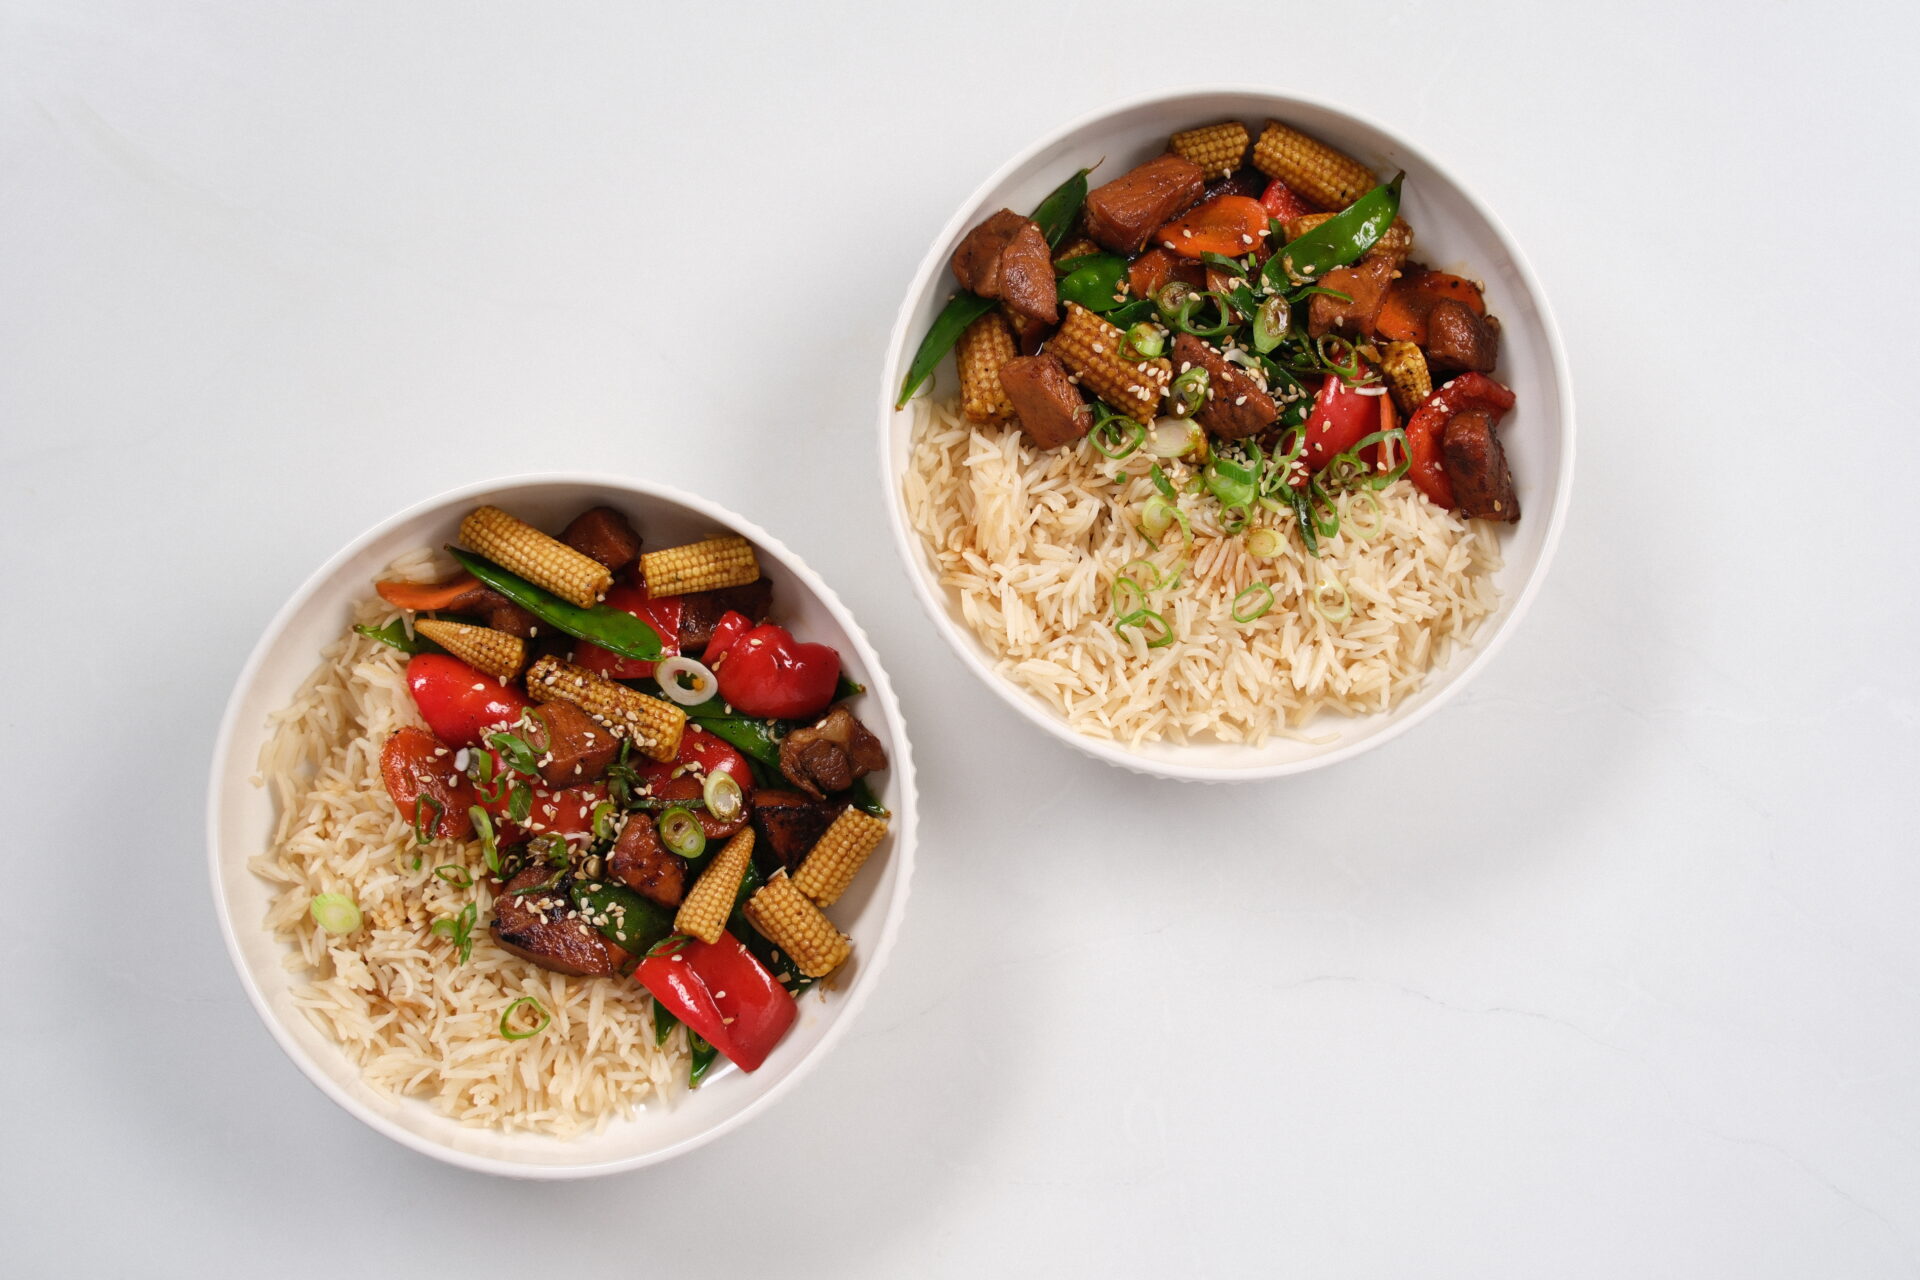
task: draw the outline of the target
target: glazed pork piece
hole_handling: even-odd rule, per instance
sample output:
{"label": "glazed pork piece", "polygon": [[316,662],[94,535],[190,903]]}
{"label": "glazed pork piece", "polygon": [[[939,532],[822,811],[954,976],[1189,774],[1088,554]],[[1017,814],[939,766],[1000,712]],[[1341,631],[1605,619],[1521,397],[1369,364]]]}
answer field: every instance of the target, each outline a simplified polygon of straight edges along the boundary
{"label": "glazed pork piece", "polygon": [[799,789],[817,799],[829,792],[842,791],[867,774],[887,767],[887,756],[879,740],[844,707],[835,707],[815,725],[790,731],[780,744],[780,764],[783,775]]}
{"label": "glazed pork piece", "polygon": [[670,908],[677,907],[684,898],[688,865],[685,860],[667,850],[660,840],[654,822],[649,814],[641,812],[629,816],[618,837],[608,858],[607,872],[610,877],[658,905]]}
{"label": "glazed pork piece", "polygon": [[585,511],[568,524],[561,537],[564,543],[588,556],[616,574],[634,563],[640,555],[643,541],[624,515],[610,507],[600,506]]}
{"label": "glazed pork piece", "polygon": [[1491,372],[1497,363],[1498,345],[1497,321],[1477,314],[1459,301],[1444,299],[1433,304],[1427,315],[1428,337],[1426,352],[1429,362],[1434,368],[1446,371]]}
{"label": "glazed pork piece", "polygon": [[706,648],[720,619],[728,612],[739,612],[755,623],[766,621],[772,607],[772,584],[764,577],[746,585],[682,595],[678,640],[682,653],[698,653]]}
{"label": "glazed pork piece", "polygon": [[1024,429],[1038,448],[1051,449],[1074,443],[1085,436],[1092,425],[1092,411],[1059,358],[1047,351],[1037,355],[1017,357],[1000,366],[1000,384]]}
{"label": "glazed pork piece", "polygon": [[798,791],[764,789],[756,792],[753,799],[753,824],[763,850],[770,856],[760,860],[770,867],[784,867],[791,872],[798,869],[813,846],[848,806],[846,801],[817,799]]}
{"label": "glazed pork piece", "polygon": [[1454,494],[1455,508],[1468,517],[1510,522],[1518,521],[1520,512],[1512,476],[1490,414],[1478,410],[1459,413],[1448,422],[1442,437],[1442,459]]}
{"label": "glazed pork piece", "polygon": [[633,958],[576,914],[568,893],[561,886],[533,892],[519,892],[544,883],[553,876],[553,868],[541,863],[527,868],[510,880],[495,903],[495,917],[490,927],[493,938],[503,948],[542,967],[569,975],[608,977],[618,974]]}
{"label": "glazed pork piece", "polygon": [[1195,416],[1196,420],[1212,434],[1225,439],[1239,439],[1256,435],[1273,424],[1279,416],[1278,405],[1248,374],[1225,359],[1223,354],[1201,339],[1185,333],[1175,335],[1172,351],[1175,370],[1183,371],[1190,366],[1207,369],[1209,377],[1209,396]]}
{"label": "glazed pork piece", "polygon": [[1319,282],[1320,287],[1347,295],[1348,302],[1322,293],[1312,294],[1308,310],[1309,333],[1316,338],[1339,330],[1355,335],[1372,333],[1394,278],[1395,267],[1389,257],[1368,255],[1356,263],[1329,271]]}
{"label": "glazed pork piece", "polygon": [[970,231],[956,250],[951,261],[952,272],[963,287],[982,297],[1002,300],[1015,312],[1039,323],[1052,324],[1058,319],[1057,297],[1049,245],[1036,222],[1003,208]]}
{"label": "glazed pork piece", "polygon": [[1141,251],[1154,231],[1197,202],[1205,191],[1205,176],[1198,164],[1170,153],[1158,157],[1089,192],[1082,209],[1087,232],[1104,247],[1116,253],[1129,255]]}
{"label": "glazed pork piece", "polygon": [[566,702],[552,701],[540,705],[537,719],[527,734],[529,743],[540,753],[539,766],[542,779],[549,787],[561,788],[594,782],[603,776],[617,753],[620,739],[578,707]]}

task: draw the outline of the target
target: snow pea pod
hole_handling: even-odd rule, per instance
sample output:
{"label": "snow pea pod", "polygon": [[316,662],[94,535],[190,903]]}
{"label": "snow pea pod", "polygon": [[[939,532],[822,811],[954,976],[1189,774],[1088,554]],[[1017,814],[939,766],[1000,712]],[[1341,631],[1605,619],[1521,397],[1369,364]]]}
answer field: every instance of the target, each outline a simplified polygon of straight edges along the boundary
{"label": "snow pea pod", "polygon": [[1061,301],[1076,303],[1095,313],[1110,312],[1126,302],[1123,284],[1127,277],[1128,265],[1125,259],[1112,254],[1095,254],[1070,260],[1073,270],[1058,282],[1058,296]]}
{"label": "snow pea pod", "polygon": [[458,548],[448,548],[451,554],[468,572],[549,626],[622,656],[647,661],[658,661],[664,653],[659,633],[635,616],[600,603],[584,610],[502,568]]}
{"label": "snow pea pod", "polygon": [[1385,234],[1397,215],[1404,173],[1368,191],[1346,209],[1276,251],[1262,272],[1264,280],[1272,288],[1311,284],[1331,270],[1357,261]]}
{"label": "snow pea pod", "polygon": [[[962,291],[950,299],[928,330],[908,367],[895,408],[901,408],[930,376],[967,327],[994,307],[995,301]],[[1087,196],[1087,170],[1082,169],[1046,197],[1031,215],[1051,247],[1058,247]]]}
{"label": "snow pea pod", "polygon": [[569,891],[575,907],[602,935],[635,957],[644,956],[650,948],[673,933],[673,915],[649,900],[621,885],[603,882],[583,883],[576,878]]}
{"label": "snow pea pod", "polygon": [[381,627],[366,625],[355,625],[353,631],[407,654],[434,653],[446,652],[440,646],[424,636],[408,633],[404,621],[397,619]]}

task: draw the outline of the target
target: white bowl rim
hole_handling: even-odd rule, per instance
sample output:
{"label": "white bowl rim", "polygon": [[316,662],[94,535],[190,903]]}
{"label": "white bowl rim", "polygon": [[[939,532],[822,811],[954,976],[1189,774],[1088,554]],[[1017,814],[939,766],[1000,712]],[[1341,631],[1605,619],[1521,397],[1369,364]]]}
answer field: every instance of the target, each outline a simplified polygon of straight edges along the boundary
{"label": "white bowl rim", "polygon": [[[310,1083],[352,1116],[392,1140],[428,1156],[480,1173],[534,1180],[568,1180],[621,1172],[661,1163],[706,1145],[766,1110],[827,1057],[852,1025],[883,973],[903,919],[910,890],[916,842],[917,794],[905,723],[889,679],[864,631],[837,595],[804,560],[759,525],[710,500],[669,485],[607,473],[569,471],[514,474],[456,486],[420,500],[365,529],[314,571],[272,618],[244,664],[228,698],[214,746],[206,802],[208,865],[216,911],[230,960],[253,1007],[277,1043]],[[221,852],[217,835],[222,776],[241,730],[237,722],[246,691],[290,624],[354,554],[395,527],[438,508],[516,488],[549,484],[576,484],[680,504],[736,532],[769,551],[824,604],[853,642],[867,676],[867,693],[878,698],[896,747],[889,762],[899,793],[891,852],[898,880],[882,920],[880,938],[865,960],[864,980],[842,997],[840,1010],[813,1049],[758,1098],[704,1130],[670,1146],[633,1156],[592,1162],[530,1164],[448,1148],[369,1109],[323,1072],[271,1007],[246,962],[221,879]]]}
{"label": "white bowl rim", "polygon": [[[1142,93],[1104,105],[1042,134],[992,173],[962,203],[936,235],[908,287],[886,349],[880,391],[879,461],[890,525],[907,575],[923,608],[950,647],[1002,701],[1044,731],[1086,753],[1121,768],[1184,781],[1221,782],[1272,779],[1328,767],[1387,743],[1426,719],[1466,686],[1501,648],[1530,608],[1560,542],[1571,494],[1575,447],[1575,417],[1570,375],[1558,326],[1536,274],[1505,224],[1452,167],[1439,162],[1430,150],[1365,114],[1327,97],[1241,84],[1203,83]],[[1041,151],[1114,115],[1191,98],[1241,96],[1272,105],[1277,116],[1291,104],[1341,115],[1384,136],[1446,177],[1493,233],[1514,264],[1539,315],[1559,391],[1558,406],[1562,424],[1561,457],[1553,508],[1536,562],[1490,637],[1474,641],[1463,665],[1415,706],[1395,714],[1380,731],[1315,756],[1269,764],[1217,767],[1150,758],[1133,753],[1120,744],[1077,732],[1063,718],[1043,707],[985,661],[916,562],[914,549],[919,535],[907,525],[891,454],[891,428],[898,385],[910,355],[908,327],[935,275],[946,267],[950,246],[992,192]]]}

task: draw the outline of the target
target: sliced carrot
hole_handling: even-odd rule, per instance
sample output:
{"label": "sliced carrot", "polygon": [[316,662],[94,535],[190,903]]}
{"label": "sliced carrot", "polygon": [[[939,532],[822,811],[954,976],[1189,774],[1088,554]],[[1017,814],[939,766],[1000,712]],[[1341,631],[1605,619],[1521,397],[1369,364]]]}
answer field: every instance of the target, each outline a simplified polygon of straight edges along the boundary
{"label": "sliced carrot", "polygon": [[480,587],[478,580],[470,575],[464,575],[444,583],[420,583],[396,581],[381,581],[376,584],[376,591],[383,600],[397,608],[414,612],[433,612],[453,608],[462,598]]}
{"label": "sliced carrot", "polygon": [[1374,324],[1374,334],[1391,341],[1408,341],[1424,347],[1428,341],[1427,316],[1433,305],[1444,298],[1458,301],[1480,316],[1485,314],[1485,303],[1478,286],[1465,278],[1440,272],[1427,271],[1407,275],[1393,282]]}
{"label": "sliced carrot", "polygon": [[1216,253],[1234,257],[1244,256],[1256,247],[1268,225],[1268,212],[1260,201],[1248,196],[1221,195],[1200,205],[1159,229],[1153,238],[1159,245],[1183,257],[1197,259],[1204,253]]}
{"label": "sliced carrot", "polygon": [[1136,257],[1128,268],[1130,293],[1139,298],[1151,298],[1172,278],[1176,262],[1175,257],[1164,249],[1151,249]]}

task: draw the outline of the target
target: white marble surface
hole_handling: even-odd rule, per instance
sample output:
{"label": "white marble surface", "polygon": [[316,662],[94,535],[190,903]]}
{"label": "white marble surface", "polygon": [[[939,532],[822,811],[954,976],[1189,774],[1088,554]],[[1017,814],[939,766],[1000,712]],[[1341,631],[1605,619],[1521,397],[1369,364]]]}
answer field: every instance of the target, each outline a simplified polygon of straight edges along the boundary
{"label": "white marble surface", "polygon": [[[1920,1270],[1920,843],[1912,834],[1916,717],[1911,340],[1915,17],[1911,6],[1265,6],[1230,38],[1149,46],[1094,34],[1120,5],[721,9],[563,4],[210,5],[0,0],[0,556],[9,822],[0,1124],[0,1270],[11,1276],[449,1274],[498,1266],[510,1241],[547,1235],[576,1274],[1883,1277]],[[547,463],[657,474],[755,514],[835,581],[889,659],[916,733],[925,797],[921,877],[889,980],[831,1064],[751,1128],[666,1169],[571,1188],[490,1182],[417,1157],[354,1125],[297,1076],[252,1016],[215,937],[202,864],[202,782],[218,708],[257,629],[311,567],[369,522],[433,487]],[[957,199],[1043,125],[1152,83],[1196,82],[1213,71],[1350,97],[1452,161],[1526,244],[1564,325],[1582,417],[1579,487],[1557,567],[1528,623],[1478,685],[1433,722],[1363,760],[1299,782],[1230,790],[1154,785],[1059,750],[966,680],[907,597],[872,476],[871,381],[905,276]],[[690,316],[724,340],[695,346],[676,336]],[[1362,26],[1377,24],[1355,52],[1321,32]]]}

